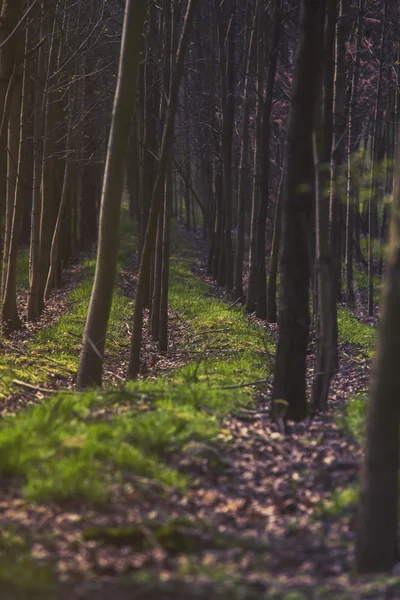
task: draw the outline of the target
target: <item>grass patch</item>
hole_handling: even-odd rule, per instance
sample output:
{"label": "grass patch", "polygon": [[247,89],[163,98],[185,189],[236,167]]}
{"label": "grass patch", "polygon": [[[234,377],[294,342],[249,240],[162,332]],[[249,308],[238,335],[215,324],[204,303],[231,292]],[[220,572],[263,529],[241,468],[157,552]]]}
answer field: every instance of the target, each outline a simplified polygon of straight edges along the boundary
{"label": "grass patch", "polygon": [[[249,321],[244,307],[229,309],[226,303],[212,297],[207,286],[192,275],[190,268],[190,259],[174,257],[171,262],[170,301],[171,307],[178,312],[181,318],[190,323],[190,332],[187,342],[195,353],[191,363],[174,373],[174,380],[182,383],[193,382],[203,382],[215,386],[226,386],[256,380],[265,376],[272,363],[274,348],[271,337],[263,330],[257,327]],[[238,394],[242,406],[245,395],[251,398],[253,392],[249,391]]]}
{"label": "grass patch", "polygon": [[[354,287],[359,291],[368,294],[368,275],[367,271],[360,268],[354,267],[353,272]],[[379,302],[382,289],[383,277],[377,276],[379,275],[374,275],[373,277],[374,295],[374,302]],[[344,282],[345,280],[345,273],[344,275]]]}
{"label": "grass patch", "polygon": [[[267,376],[268,362],[266,352],[271,354],[273,346],[271,339],[250,322],[242,309],[229,308],[225,303],[210,296],[208,288],[193,276],[190,269],[190,257],[172,259],[170,289],[171,307],[179,313],[181,319],[190,324],[188,339],[181,342],[194,351],[189,364],[154,380],[145,380],[127,384],[119,388],[81,393],[61,394],[44,402],[39,406],[0,422],[0,476],[18,479],[24,496],[31,501],[84,502],[93,505],[104,505],[119,496],[115,489],[128,491],[139,482],[154,482],[168,488],[183,489],[189,482],[176,463],[176,457],[194,442],[212,444],[226,436],[221,429],[221,418],[252,401],[252,388],[220,389]],[[87,261],[83,267],[87,271],[84,281],[71,295],[70,311],[31,341],[30,352],[35,358],[33,369],[41,376],[38,365],[45,364],[46,355],[50,353],[55,362],[71,369],[77,366],[82,330],[91,288],[90,280],[94,267],[93,261]],[[130,303],[116,292],[110,324],[110,343],[120,342],[131,310]]]}
{"label": "grass patch", "polygon": [[338,326],[339,342],[349,343],[353,346],[360,349],[362,353],[369,357],[373,356],[377,339],[377,332],[376,328],[360,321],[349,311],[340,307],[338,310]]}
{"label": "grass patch", "polygon": [[[82,262],[81,282],[70,294],[68,298],[68,310],[50,325],[42,330],[18,352],[8,352],[0,356],[0,399],[8,396],[13,389],[12,379],[22,380],[33,385],[44,385],[55,376],[63,376],[67,377],[76,373],[78,366],[83,332],[89,304],[95,270],[95,257],[91,256]],[[129,342],[126,335],[126,324],[132,315],[132,302],[116,289],[114,293],[109,323],[109,329],[106,350],[108,354],[121,352],[121,346],[126,346]],[[132,235],[130,225],[124,221],[122,233],[122,240],[118,258],[118,270],[126,263],[133,248]]]}
{"label": "grass patch", "polygon": [[344,412],[339,419],[339,423],[346,433],[354,437],[362,444],[365,440],[366,430],[367,402],[367,396],[359,396],[357,397],[349,398]]}
{"label": "grass patch", "polygon": [[45,565],[41,565],[32,557],[29,546],[30,542],[11,531],[5,531],[0,534],[0,593],[2,598],[11,598],[14,600],[25,600],[26,598],[49,599],[53,600],[58,597],[55,586],[55,581],[50,568]]}
{"label": "grass patch", "polygon": [[113,527],[102,526],[92,527],[85,531],[84,538],[88,540],[93,540],[105,544],[118,547],[130,546],[137,552],[144,552],[152,549],[155,542],[172,555],[184,554],[198,554],[208,549],[240,548],[258,550],[267,548],[254,540],[239,537],[234,535],[222,534],[205,519],[193,519],[182,517],[178,517],[162,522],[152,519],[148,519],[131,526]]}
{"label": "grass patch", "polygon": [[359,496],[359,485],[352,485],[335,491],[331,494],[330,498],[318,507],[316,509],[316,518],[334,517],[338,517],[350,508],[357,504]]}

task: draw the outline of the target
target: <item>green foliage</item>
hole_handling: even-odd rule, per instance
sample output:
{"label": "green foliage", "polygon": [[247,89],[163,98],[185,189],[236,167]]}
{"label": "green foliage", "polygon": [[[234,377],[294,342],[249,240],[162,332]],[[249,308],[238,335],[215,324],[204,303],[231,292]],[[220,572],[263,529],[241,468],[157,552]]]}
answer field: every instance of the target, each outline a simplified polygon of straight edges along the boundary
{"label": "green foliage", "polygon": [[[273,342],[269,335],[249,321],[244,308],[228,308],[227,304],[212,297],[204,283],[193,277],[190,268],[190,259],[180,259],[173,257],[171,264],[170,303],[172,308],[178,312],[181,317],[191,324],[187,344],[195,353],[192,362],[174,375],[175,380],[204,382],[210,385],[225,386],[258,379],[266,375],[266,367],[270,366],[273,350]],[[251,399],[251,390],[244,393]],[[223,395],[219,394],[221,398],[215,401],[223,401]]]}
{"label": "green foliage", "polygon": [[358,319],[349,311],[345,309],[339,308],[338,311],[338,330],[340,343],[349,343],[354,346],[359,348],[364,355],[372,357],[374,353],[377,337],[377,331],[374,327],[362,322]]}
{"label": "green foliage", "polygon": [[29,546],[31,542],[10,530],[4,531],[0,534],[0,596],[3,598],[11,598],[14,600],[23,600],[30,598],[55,600],[58,596],[55,586],[55,582],[50,570],[47,566],[38,564],[31,555]]}
{"label": "green foliage", "polygon": [[181,553],[194,554],[201,552],[204,548],[223,548],[232,546],[229,538],[225,538],[214,528],[205,521],[200,519],[194,520],[182,517],[177,517],[164,522],[149,519],[134,525],[126,527],[91,527],[84,534],[85,539],[97,541],[118,547],[131,546],[135,551],[143,552],[152,548],[155,541],[171,554],[177,554]]}
{"label": "green foliage", "polygon": [[[358,291],[362,292],[367,296],[368,290],[368,275],[367,271],[358,268],[354,268],[353,272],[354,282],[354,286]],[[383,279],[376,275],[373,276],[374,296],[374,302],[378,303],[381,295]],[[362,239],[361,244],[362,248],[364,244],[367,252],[367,240]],[[377,242],[378,245],[376,255],[378,255],[380,248],[381,248],[379,242]]]}
{"label": "green foliage", "polygon": [[317,518],[335,517],[339,516],[349,509],[357,504],[359,496],[359,485],[353,485],[334,491],[331,495],[316,511]]}
{"label": "green foliage", "polygon": [[[75,374],[78,366],[83,332],[91,293],[95,269],[95,258],[93,256],[84,260],[81,266],[81,283],[69,294],[65,313],[48,326],[43,328],[32,340],[28,342],[20,352],[8,351],[0,356],[0,397],[7,397],[13,389],[12,380],[17,379],[35,385],[44,385],[54,377],[68,377]],[[132,302],[117,289],[114,293],[110,317],[106,351],[108,355],[117,355],[121,352],[121,348],[127,347],[129,342],[126,333],[126,325],[132,313]],[[121,247],[118,265],[120,270],[127,262],[129,255],[133,248],[132,233],[124,223]]]}
{"label": "green foliage", "polygon": [[[188,322],[187,339],[182,340],[183,347],[193,350],[188,364],[154,380],[143,380],[105,391],[60,394],[27,411],[19,413],[15,418],[6,418],[0,424],[0,475],[17,479],[21,484],[24,496],[32,501],[82,501],[96,506],[110,502],[117,486],[121,494],[133,484],[154,482],[166,488],[182,488],[189,483],[173,459],[191,442],[212,444],[223,438],[220,419],[252,401],[252,388],[219,389],[264,377],[267,373],[266,351],[272,352],[272,340],[250,323],[243,310],[228,307],[225,303],[210,296],[207,287],[191,274],[189,258],[172,260],[170,296],[171,307],[178,312],[181,320]],[[73,371],[77,368],[83,326],[91,289],[95,261],[89,260],[83,264],[84,280],[69,297],[70,309],[52,325],[41,332],[30,344],[31,378],[36,374],[37,382],[47,381],[40,367],[45,366],[48,354],[57,365]],[[128,342],[125,330],[131,311],[131,303],[116,290],[110,322],[108,353]]]}
{"label": "green foliage", "polygon": [[340,416],[339,421],[342,428],[350,435],[357,439],[360,443],[364,442],[366,431],[367,396],[359,396],[350,398],[347,401],[344,413]]}

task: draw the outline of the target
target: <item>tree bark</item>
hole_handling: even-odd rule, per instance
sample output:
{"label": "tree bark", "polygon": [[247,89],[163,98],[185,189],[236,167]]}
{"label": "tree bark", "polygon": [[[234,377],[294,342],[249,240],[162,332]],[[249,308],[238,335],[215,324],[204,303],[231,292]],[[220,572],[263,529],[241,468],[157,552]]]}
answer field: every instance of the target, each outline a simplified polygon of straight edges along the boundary
{"label": "tree bark", "polygon": [[76,386],[80,389],[101,384],[105,341],[116,276],[120,213],[120,209],[123,190],[125,164],[131,120],[136,96],[137,78],[141,45],[141,34],[146,8],[146,0],[126,0],[124,23],[117,88],[114,103],[111,129],[109,139],[102,193],[96,270],[84,335]]}
{"label": "tree bark", "polygon": [[[2,311],[2,319],[4,331],[8,334],[21,328],[21,322],[18,314],[16,288],[16,278],[17,256],[23,200],[25,188],[27,133],[27,124],[30,84],[30,67],[31,61],[29,57],[24,60],[22,79],[22,84],[16,84],[14,102],[18,111],[18,96],[21,96],[19,120],[16,115],[15,122],[10,121],[10,128],[16,127],[16,131],[12,135],[16,137],[15,149],[17,149],[17,140],[19,145],[17,153],[9,158],[9,163],[16,161],[12,168],[16,167],[12,219],[8,255]],[[30,37],[30,30],[26,29],[24,54],[27,53]],[[14,144],[9,144],[9,150],[12,154]]]}
{"label": "tree bark", "polygon": [[400,395],[398,375],[398,358],[400,354],[400,224],[398,215],[400,210],[400,153],[398,151],[387,267],[381,302],[380,325],[377,345],[371,377],[368,409],[366,446],[361,475],[361,489],[358,512],[356,544],[356,567],[359,573],[382,571],[390,571],[398,559],[397,543],[398,521],[398,485],[399,451]]}
{"label": "tree bark", "polygon": [[283,188],[282,237],[282,250],[280,264],[280,278],[279,331],[272,398],[273,398],[275,417],[279,413],[282,401],[287,404],[287,418],[297,420],[305,419],[307,412],[306,385],[305,381],[307,348],[309,324],[309,287],[310,271],[308,245],[308,240],[311,233],[311,219],[314,193],[310,167],[310,153],[312,153],[312,135],[316,105],[319,100],[325,9],[325,1],[303,0],[301,4],[300,29],[292,89],[292,98],[287,137]]}
{"label": "tree bark", "polygon": [[354,189],[352,167],[352,153],[355,147],[356,127],[355,113],[358,99],[359,73],[360,67],[360,57],[364,12],[364,4],[365,0],[359,0],[358,11],[356,53],[352,82],[348,121],[347,174],[347,203],[346,226],[346,301],[348,306],[353,307],[355,301],[353,281],[353,251],[354,245],[353,241],[354,223]]}
{"label": "tree bark", "polygon": [[143,324],[143,317],[146,283],[150,269],[151,258],[154,248],[154,241],[156,232],[158,216],[164,196],[164,190],[165,176],[173,140],[174,122],[178,104],[180,83],[183,72],[185,55],[193,15],[197,0],[189,0],[186,12],[182,31],[176,57],[175,69],[172,75],[171,86],[165,120],[157,171],[152,196],[151,205],[140,263],[134,308],[133,324],[128,371],[128,377],[133,379],[137,377],[140,371],[140,358]]}
{"label": "tree bark", "polygon": [[380,139],[379,130],[381,115],[382,78],[384,63],[384,51],[386,38],[387,22],[386,18],[387,14],[387,0],[384,1],[383,17],[379,63],[377,88],[374,112],[372,142],[372,155],[370,175],[370,183],[368,203],[368,312],[369,316],[373,316],[374,308],[374,292],[373,273],[374,267],[373,263],[374,257],[373,249],[374,239],[376,236],[374,213],[377,207],[377,186],[375,170],[378,160],[378,152]]}
{"label": "tree bark", "polygon": [[270,157],[269,153],[270,139],[270,121],[272,106],[274,85],[279,53],[280,36],[282,27],[282,18],[280,10],[281,4],[281,0],[275,0],[273,7],[273,12],[272,16],[273,24],[273,29],[266,84],[266,93],[263,105],[262,114],[261,150],[260,196],[257,214],[256,231],[255,262],[255,281],[256,315],[258,318],[265,319],[267,315],[267,288],[266,265],[265,247],[266,239],[266,223],[269,201],[269,167]]}
{"label": "tree bark", "polygon": [[251,97],[250,93],[252,80],[250,76],[250,71],[254,57],[255,39],[255,29],[259,0],[256,0],[252,22],[250,26],[250,30],[246,61],[243,89],[243,102],[242,125],[240,157],[238,179],[238,198],[237,221],[237,234],[235,260],[234,283],[234,300],[242,299],[243,295],[243,273],[244,251],[245,229],[246,207],[246,194],[250,177],[249,158]]}

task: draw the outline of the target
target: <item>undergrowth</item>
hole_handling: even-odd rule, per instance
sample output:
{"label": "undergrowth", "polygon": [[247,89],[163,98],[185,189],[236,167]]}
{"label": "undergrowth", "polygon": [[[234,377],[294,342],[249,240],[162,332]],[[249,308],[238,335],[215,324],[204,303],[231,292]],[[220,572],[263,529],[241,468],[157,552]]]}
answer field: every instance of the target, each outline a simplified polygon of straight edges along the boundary
{"label": "undergrowth", "polygon": [[[75,374],[78,366],[83,330],[85,324],[95,269],[95,256],[91,255],[81,263],[80,283],[68,296],[68,309],[49,326],[43,328],[34,338],[16,348],[14,341],[5,342],[6,352],[0,356],[0,399],[8,396],[14,388],[13,380],[18,380],[35,385],[44,385],[54,379],[67,378]],[[107,353],[119,353],[121,346],[127,346],[126,325],[132,312],[132,303],[116,289],[113,298],[106,349]],[[121,247],[118,259],[118,269],[126,264],[133,247],[131,228],[124,220],[121,235]],[[25,253],[21,253],[22,260]]]}
{"label": "undergrowth", "polygon": [[339,308],[338,311],[338,327],[339,341],[343,343],[348,343],[352,345],[354,349],[359,349],[361,354],[370,357],[374,354],[377,337],[377,332],[376,328],[361,321],[347,309]]}
{"label": "undergrowth", "polygon": [[[252,389],[239,384],[266,377],[272,340],[249,321],[243,310],[229,307],[223,302],[210,296],[207,286],[194,277],[190,269],[190,257],[175,256],[171,262],[170,305],[187,324],[187,337],[181,344],[190,351],[187,365],[173,370],[156,380],[143,380],[103,391],[59,394],[36,407],[0,422],[0,475],[20,482],[24,497],[31,501],[84,502],[93,505],[104,505],[125,492],[138,485],[155,483],[165,489],[182,489],[189,483],[176,464],[176,457],[185,452],[185,447],[193,441],[213,443],[227,435],[221,428],[221,418],[252,401]],[[81,336],[90,292],[94,265],[91,259],[84,264],[84,280],[70,297],[70,309],[52,325],[37,336],[30,344],[30,358],[38,380],[44,381],[40,368],[49,352],[54,362],[72,371],[76,369]],[[131,310],[130,302],[116,291],[110,325],[110,339],[115,341],[120,339]]]}

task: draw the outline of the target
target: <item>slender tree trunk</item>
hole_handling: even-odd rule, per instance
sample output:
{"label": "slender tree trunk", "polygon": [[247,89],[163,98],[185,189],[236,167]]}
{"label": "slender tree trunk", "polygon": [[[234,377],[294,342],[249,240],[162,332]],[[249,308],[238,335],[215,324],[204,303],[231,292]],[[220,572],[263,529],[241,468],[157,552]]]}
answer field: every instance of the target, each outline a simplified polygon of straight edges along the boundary
{"label": "slender tree trunk", "polygon": [[16,69],[14,75],[13,82],[8,90],[4,114],[7,125],[7,169],[5,219],[4,238],[3,259],[2,282],[2,303],[4,300],[11,239],[12,233],[14,205],[17,179],[19,140],[20,126],[19,128],[21,93],[21,85],[20,74],[16,75]]}
{"label": "slender tree trunk", "polygon": [[263,105],[262,114],[261,151],[260,197],[257,214],[256,231],[255,262],[255,280],[256,314],[258,318],[265,319],[267,315],[267,293],[265,245],[266,241],[266,223],[269,201],[269,171],[270,119],[272,107],[274,85],[278,59],[282,19],[280,11],[281,4],[281,0],[275,0],[273,7],[273,30],[266,84],[266,93]]}
{"label": "slender tree trunk", "polygon": [[[30,58],[26,58],[24,62],[22,80],[22,86],[16,85],[14,92],[14,99],[15,107],[19,107],[18,96],[21,95],[21,104],[19,122],[15,114],[15,122],[10,121],[10,128],[17,128],[13,135],[18,141],[19,147],[15,156],[10,156],[9,162],[17,161],[17,166],[15,176],[14,195],[11,230],[8,251],[8,255],[2,311],[3,330],[7,333],[20,329],[21,323],[18,313],[16,289],[16,274],[18,245],[20,234],[20,227],[23,203],[25,188],[27,133],[27,122],[30,86]],[[30,38],[30,28],[26,30],[24,53],[27,54]],[[12,153],[14,144],[9,144],[10,154]]]}
{"label": "slender tree trunk", "polygon": [[250,71],[254,57],[255,39],[255,29],[259,0],[256,0],[249,38],[245,70],[243,96],[242,130],[240,156],[238,179],[238,199],[237,222],[237,235],[235,259],[234,286],[234,300],[243,298],[243,272],[246,209],[246,194],[250,177],[249,158],[250,128],[251,97],[250,93],[252,80],[250,76]]}
{"label": "slender tree trunk", "polygon": [[372,370],[368,408],[366,446],[361,475],[361,490],[359,504],[356,543],[356,565],[358,572],[390,571],[398,559],[397,541],[398,535],[398,483],[399,453],[400,395],[398,373],[398,358],[400,354],[400,226],[398,216],[400,209],[400,151],[397,158],[388,260],[381,304],[379,336]]}
{"label": "slender tree trunk", "polygon": [[282,401],[287,409],[286,418],[302,420],[307,414],[306,385],[305,381],[307,348],[309,324],[309,286],[310,274],[308,242],[311,231],[311,220],[313,200],[313,182],[310,178],[310,152],[312,152],[312,133],[314,125],[314,117],[319,96],[322,59],[325,1],[303,0],[301,4],[300,29],[292,90],[292,98],[286,147],[285,170],[283,186],[282,247],[280,272],[279,332],[273,389],[274,410],[276,419],[281,413]]}
{"label": "slender tree trunk", "polygon": [[[345,105],[346,59],[346,34],[349,8],[347,0],[340,0],[339,16],[336,28],[334,89],[333,98],[333,133],[331,159],[330,190],[329,241],[332,260],[333,286],[335,299],[340,301],[342,296],[341,283],[342,257],[341,248],[341,205],[342,191],[340,183],[340,173],[345,160],[345,138],[346,128]],[[333,336],[333,369],[337,370],[339,361],[338,348],[337,307],[335,301],[333,323],[334,327]]]}
{"label": "slender tree trunk", "polygon": [[189,0],[186,12],[182,31],[176,57],[175,68],[171,81],[171,87],[166,114],[156,177],[153,190],[151,206],[140,264],[136,293],[134,308],[133,328],[128,369],[128,378],[136,378],[140,371],[140,356],[142,337],[143,323],[144,297],[146,282],[150,268],[159,211],[161,207],[164,196],[165,175],[172,146],[175,115],[177,110],[181,78],[183,73],[185,53],[188,42],[190,28],[194,11],[196,4],[196,0]]}
{"label": "slender tree trunk", "polygon": [[146,10],[146,0],[127,0],[125,12],[118,81],[114,104],[111,129],[109,139],[102,194],[96,269],[94,282],[85,329],[77,380],[77,387],[81,389],[87,387],[101,384],[104,351],[107,328],[116,276],[120,213],[121,200],[123,191],[125,164],[130,127],[136,95],[137,78],[141,46],[141,33]]}
{"label": "slender tree trunk", "polygon": [[354,212],[354,191],[352,167],[352,153],[355,147],[356,125],[356,117],[355,113],[358,99],[360,60],[364,11],[364,4],[365,0],[359,0],[358,11],[356,53],[352,82],[348,121],[347,174],[347,204],[346,227],[346,301],[349,307],[353,306],[355,302],[353,280],[353,256]]}
{"label": "slender tree trunk", "polygon": [[[46,301],[49,297],[55,280],[57,265],[60,249],[60,242],[61,230],[70,187],[72,152],[72,134],[74,119],[74,109],[72,105],[68,120],[68,130],[66,144],[66,156],[62,190],[60,202],[50,250],[50,264],[44,295]],[[74,102],[70,99],[71,104]]]}
{"label": "slender tree trunk", "polygon": [[368,304],[368,315],[373,317],[374,307],[373,261],[374,257],[373,249],[374,239],[376,237],[374,223],[375,225],[374,213],[377,203],[377,189],[375,169],[377,164],[379,143],[379,137],[378,129],[381,117],[381,106],[382,78],[384,63],[384,53],[387,25],[386,14],[387,16],[387,0],[385,0],[384,4],[379,65],[376,98],[374,113],[372,147],[372,155],[370,177],[370,183],[368,203]]}
{"label": "slender tree trunk", "polygon": [[220,1],[216,0],[215,6],[217,14],[219,49],[219,60],[221,80],[222,137],[221,143],[222,155],[224,218],[224,255],[225,285],[228,292],[233,291],[233,252],[231,235],[232,231],[232,150],[234,115],[234,69],[235,21],[236,0],[230,3],[228,15],[221,14]]}
{"label": "slender tree trunk", "polygon": [[[7,127],[8,123],[9,107],[7,109],[7,96],[11,98],[11,93],[14,82],[15,72],[15,64],[18,47],[18,34],[10,35],[15,29],[21,20],[22,14],[22,0],[3,0],[1,4],[0,21],[1,25],[0,32],[0,43],[4,44],[0,51],[0,120],[1,124],[0,139],[0,253],[4,253],[3,224],[5,229],[7,225],[4,221],[4,214],[6,211],[6,199],[7,191],[6,187],[7,175]],[[1,298],[3,295],[5,279],[5,275],[2,271],[3,267],[3,255],[0,260]]]}
{"label": "slender tree trunk", "polygon": [[282,209],[282,183],[285,166],[283,170],[276,201],[274,227],[273,237],[270,261],[270,265],[268,281],[267,296],[267,321],[270,323],[277,323],[277,303],[276,299],[277,293],[277,278],[279,259],[279,253],[281,233]]}
{"label": "slender tree trunk", "polygon": [[315,365],[311,403],[314,410],[326,411],[328,403],[329,389],[334,361],[334,320],[336,316],[336,299],[334,295],[332,260],[329,241],[329,229],[330,169],[333,134],[333,90],[334,68],[333,56],[334,44],[334,35],[336,19],[336,0],[327,0],[327,9],[324,46],[323,93],[324,100],[322,110],[318,106],[314,142],[314,154],[316,181],[315,183],[316,245],[315,276],[317,293],[317,315]]}
{"label": "slender tree trunk", "polygon": [[[39,295],[40,265],[39,249],[40,245],[40,224],[41,202],[41,192],[40,187],[43,159],[43,114],[42,107],[45,91],[45,48],[42,44],[38,50],[37,65],[37,78],[35,90],[34,127],[33,150],[34,159],[33,172],[33,180],[31,222],[30,259],[30,285],[27,311],[28,321],[35,321],[40,315]],[[42,2],[42,21],[43,17],[44,6]]]}
{"label": "slender tree trunk", "polygon": [[172,200],[172,186],[171,169],[168,170],[165,186],[164,208],[163,215],[164,219],[163,234],[163,250],[162,255],[163,259],[162,268],[162,275],[161,296],[160,307],[159,330],[159,351],[166,352],[168,348],[168,304],[169,282],[169,269],[170,247],[170,224]]}
{"label": "slender tree trunk", "polygon": [[153,291],[151,307],[151,332],[153,340],[158,341],[159,337],[159,319],[160,313],[161,291],[162,266],[163,260],[163,238],[164,216],[161,211],[158,217],[158,224],[157,228],[155,249],[154,266],[154,276]]}
{"label": "slender tree trunk", "polygon": [[[261,163],[260,159],[261,143],[262,115],[263,93],[263,79],[265,62],[264,49],[257,52],[256,106],[255,123],[254,148],[253,161],[253,181],[250,230],[249,269],[249,273],[246,300],[246,308],[249,313],[254,312],[256,308],[256,249],[257,227],[257,220],[258,208],[260,200],[260,181]],[[257,18],[257,38],[258,44],[264,35],[263,28],[263,7],[260,6]]]}

